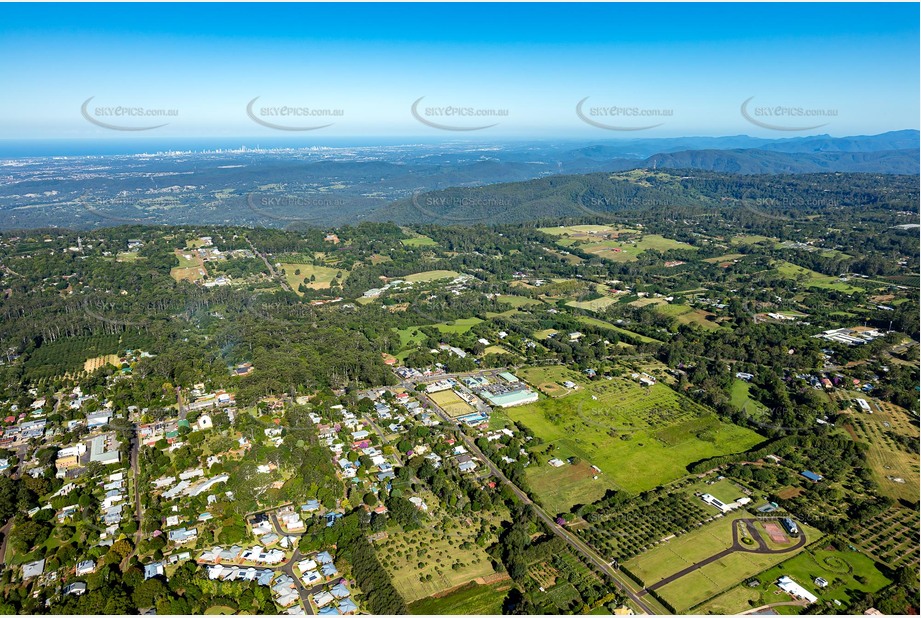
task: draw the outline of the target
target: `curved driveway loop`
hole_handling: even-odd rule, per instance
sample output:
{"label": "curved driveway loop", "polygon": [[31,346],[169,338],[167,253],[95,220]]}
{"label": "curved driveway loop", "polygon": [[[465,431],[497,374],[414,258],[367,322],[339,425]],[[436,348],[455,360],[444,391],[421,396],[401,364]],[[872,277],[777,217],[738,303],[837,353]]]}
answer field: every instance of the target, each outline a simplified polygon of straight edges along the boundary
{"label": "curved driveway loop", "polygon": [[[807,541],[804,531],[801,529],[796,544],[786,548],[773,550],[769,548],[755,527],[756,519],[746,518],[741,518],[733,521],[733,542],[732,546],[720,552],[675,573],[645,588],[639,593],[642,595],[651,590],[655,590],[668,584],[690,573],[716,561],[734,552],[742,552],[760,554],[784,554],[803,547]],[[752,538],[758,545],[758,549],[748,549],[740,542],[737,522],[743,522]]]}

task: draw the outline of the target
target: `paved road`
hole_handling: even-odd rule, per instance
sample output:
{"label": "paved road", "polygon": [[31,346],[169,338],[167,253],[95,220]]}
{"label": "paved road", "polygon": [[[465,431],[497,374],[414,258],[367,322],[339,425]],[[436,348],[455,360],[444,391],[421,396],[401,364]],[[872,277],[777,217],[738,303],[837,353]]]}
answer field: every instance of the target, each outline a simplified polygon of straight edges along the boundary
{"label": "paved road", "polygon": [[134,488],[135,505],[137,524],[137,529],[135,533],[135,548],[139,545],[142,539],[143,532],[142,528],[143,516],[143,509],[141,497],[139,489],[139,448],[140,440],[139,431],[134,431],[129,438],[132,442],[131,459],[130,464],[132,469]]}
{"label": "paved road", "polygon": [[[638,607],[648,614],[656,614],[656,611],[640,598],[641,594],[629,581],[591,548],[567,530],[560,526],[539,506],[532,501],[527,494],[510,481],[489,458],[485,456],[477,446],[472,438],[461,432],[461,436],[469,452],[481,460],[495,477],[510,488],[521,501],[529,506],[554,534],[561,538],[614,581],[616,586]],[[431,408],[449,425],[456,425],[456,421],[452,419],[422,393],[418,393],[419,398],[426,400]]]}
{"label": "paved road", "polygon": [[[389,442],[386,438],[384,433],[381,429],[369,415],[364,415],[363,417],[370,425],[380,438],[383,447],[389,444]],[[394,456],[399,466],[404,466],[398,449],[394,448]]]}
{"label": "paved road", "polygon": [[[641,594],[660,588],[690,573],[719,560],[728,555],[735,552],[741,552],[759,554],[781,554],[791,552],[804,546],[807,540],[803,531],[801,530],[796,544],[786,548],[775,550],[770,549],[754,526],[756,520],[748,518],[740,518],[733,521],[732,529],[733,533],[733,544],[728,548],[669,576],[651,585],[647,586]],[[756,541],[758,548],[754,549],[746,548],[739,539],[737,522],[743,522],[752,538]]]}
{"label": "paved road", "polygon": [[265,255],[259,252],[248,238],[245,238],[254,254],[262,260],[269,271],[272,278],[277,280],[285,291],[292,292],[292,290],[287,283],[284,276],[279,277],[277,272]]}

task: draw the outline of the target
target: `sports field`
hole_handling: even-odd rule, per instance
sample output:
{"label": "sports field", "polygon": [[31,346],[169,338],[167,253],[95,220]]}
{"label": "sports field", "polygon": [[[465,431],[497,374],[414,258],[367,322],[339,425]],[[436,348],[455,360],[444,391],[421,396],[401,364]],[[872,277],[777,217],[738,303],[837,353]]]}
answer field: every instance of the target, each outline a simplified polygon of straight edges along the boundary
{"label": "sports field", "polygon": [[450,417],[456,417],[475,412],[474,408],[464,401],[457,393],[452,390],[445,390],[439,392],[428,394],[429,398],[446,412]]}

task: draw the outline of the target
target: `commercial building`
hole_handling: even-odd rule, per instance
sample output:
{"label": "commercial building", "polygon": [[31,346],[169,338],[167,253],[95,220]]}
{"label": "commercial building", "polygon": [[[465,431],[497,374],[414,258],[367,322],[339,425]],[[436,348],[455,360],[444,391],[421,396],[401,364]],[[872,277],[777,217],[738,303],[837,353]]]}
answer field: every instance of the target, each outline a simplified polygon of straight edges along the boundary
{"label": "commercial building", "polygon": [[521,389],[498,394],[494,394],[483,391],[480,395],[487,400],[491,405],[503,408],[532,403],[538,401],[538,394],[528,389]]}
{"label": "commercial building", "polygon": [[819,599],[788,576],[782,576],[777,583],[778,587],[792,596],[796,598],[804,599],[810,603],[814,603]]}

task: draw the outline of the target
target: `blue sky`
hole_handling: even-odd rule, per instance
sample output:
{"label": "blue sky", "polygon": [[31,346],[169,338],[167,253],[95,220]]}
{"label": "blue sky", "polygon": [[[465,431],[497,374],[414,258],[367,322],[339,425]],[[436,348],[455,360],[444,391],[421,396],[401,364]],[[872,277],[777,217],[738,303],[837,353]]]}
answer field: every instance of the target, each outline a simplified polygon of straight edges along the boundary
{"label": "blue sky", "polygon": [[[340,136],[617,138],[748,134],[774,138],[820,133],[851,135],[919,127],[919,6],[915,4],[352,4],[265,4],[0,5],[0,79],[5,95],[0,102],[0,138],[208,137],[307,135],[313,140]],[[104,117],[97,106],[177,110],[179,115],[165,119]],[[335,117],[271,117],[262,108],[283,106],[342,111]],[[823,123],[822,128],[781,131],[751,124],[739,110],[750,96],[749,116],[781,106],[795,110],[760,118],[770,125],[791,130]],[[246,114],[246,104],[260,96],[254,110],[261,119],[285,126],[332,126],[307,132],[284,132],[258,124]],[[88,109],[93,118],[121,127],[168,125],[147,131],[126,133],[100,127],[81,116],[81,104],[94,97]],[[440,107],[506,111],[507,115],[487,118],[434,115]],[[498,123],[489,129],[456,132],[434,128],[414,118],[409,109],[422,96],[417,114],[442,126],[465,128]],[[631,131],[601,129],[578,118],[576,104],[587,97],[582,113],[616,129],[658,127]]]}

